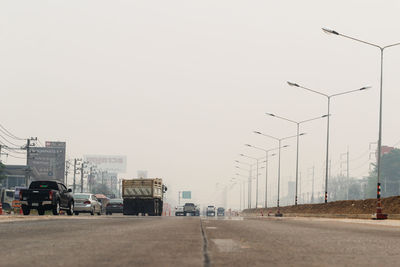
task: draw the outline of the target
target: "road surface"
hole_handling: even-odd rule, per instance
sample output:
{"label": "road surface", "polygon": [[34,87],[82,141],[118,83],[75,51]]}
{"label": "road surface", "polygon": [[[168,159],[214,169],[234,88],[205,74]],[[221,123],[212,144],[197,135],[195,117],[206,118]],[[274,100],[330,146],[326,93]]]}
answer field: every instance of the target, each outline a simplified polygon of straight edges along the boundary
{"label": "road surface", "polygon": [[214,218],[210,219],[195,217],[153,217],[117,216],[57,216],[30,216],[9,222],[0,220],[0,265],[5,266],[177,266],[309,266],[399,265],[400,260],[400,227],[360,223],[356,223],[352,220],[337,220],[281,218],[256,219],[228,218],[220,219]]}

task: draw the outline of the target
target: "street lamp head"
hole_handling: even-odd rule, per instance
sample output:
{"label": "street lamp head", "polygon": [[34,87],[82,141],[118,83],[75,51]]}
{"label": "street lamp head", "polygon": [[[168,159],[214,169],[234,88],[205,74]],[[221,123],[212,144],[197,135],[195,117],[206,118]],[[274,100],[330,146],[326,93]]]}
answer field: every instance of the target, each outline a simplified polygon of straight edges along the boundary
{"label": "street lamp head", "polygon": [[366,86],[359,89],[361,91],[362,90],[366,90],[372,87],[370,86]]}
{"label": "street lamp head", "polygon": [[262,134],[262,133],[258,131],[254,131],[255,134]]}
{"label": "street lamp head", "polygon": [[282,148],[289,147],[289,145],[285,145],[281,147],[284,147]]}
{"label": "street lamp head", "polygon": [[245,146],[251,147],[253,146],[249,144],[245,144]]}
{"label": "street lamp head", "polygon": [[306,133],[300,133],[299,136],[307,135],[306,134]]}
{"label": "street lamp head", "polygon": [[235,162],[240,163],[238,160],[235,160]]}
{"label": "street lamp head", "polygon": [[324,118],[329,116],[329,114],[324,114],[326,115],[321,116],[321,118]]}
{"label": "street lamp head", "polygon": [[238,154],[241,156],[246,156],[243,154]]}
{"label": "street lamp head", "polygon": [[322,28],[322,29],[325,33],[330,34],[339,35],[339,33],[333,30],[325,28]]}
{"label": "street lamp head", "polygon": [[270,116],[275,117],[275,114],[269,113],[267,113],[265,114]]}
{"label": "street lamp head", "polygon": [[294,83],[287,81],[288,85],[290,86],[297,87],[301,87],[296,83]]}

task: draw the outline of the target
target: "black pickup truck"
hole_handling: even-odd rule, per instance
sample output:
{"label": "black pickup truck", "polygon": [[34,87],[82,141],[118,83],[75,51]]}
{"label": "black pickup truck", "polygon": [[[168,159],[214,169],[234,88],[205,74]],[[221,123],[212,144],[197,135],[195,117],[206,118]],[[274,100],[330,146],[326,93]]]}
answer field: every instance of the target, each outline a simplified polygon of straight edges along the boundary
{"label": "black pickup truck", "polygon": [[45,210],[52,210],[54,215],[58,215],[60,212],[60,210],[66,210],[68,215],[73,215],[74,201],[71,188],[67,190],[64,184],[54,181],[34,181],[30,184],[29,189],[22,189],[19,194],[21,205],[22,210],[24,215],[29,215],[31,209],[37,209],[39,215],[44,215]]}

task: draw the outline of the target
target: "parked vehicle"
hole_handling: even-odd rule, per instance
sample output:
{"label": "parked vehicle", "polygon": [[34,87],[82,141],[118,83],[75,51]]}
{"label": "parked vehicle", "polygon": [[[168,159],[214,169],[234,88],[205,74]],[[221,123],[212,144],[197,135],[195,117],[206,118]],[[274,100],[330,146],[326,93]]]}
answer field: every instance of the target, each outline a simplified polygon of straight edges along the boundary
{"label": "parked vehicle", "polygon": [[89,213],[93,216],[96,212],[99,215],[101,215],[101,204],[94,194],[88,193],[75,193],[74,195],[75,203],[75,207],[74,211],[75,215],[79,215],[79,213]]}
{"label": "parked vehicle", "polygon": [[184,216],[187,216],[187,214],[191,214],[189,215],[194,216],[196,215],[196,206],[192,203],[185,203],[184,208],[183,206],[184,210]]}
{"label": "parked vehicle", "polygon": [[177,208],[176,206],[175,215],[176,216],[184,216],[184,207],[182,206],[178,206]]}
{"label": "parked vehicle", "polygon": [[[15,190],[8,189],[2,188],[4,189],[0,189],[0,200],[3,205],[3,209],[4,209],[4,205],[7,204],[9,204],[10,208],[14,199]],[[9,205],[5,205],[7,206]]]}
{"label": "parked vehicle", "polygon": [[222,207],[218,207],[217,212],[217,216],[225,216],[225,209]]}
{"label": "parked vehicle", "polygon": [[64,184],[54,181],[33,181],[30,185],[28,189],[21,189],[19,193],[19,198],[21,203],[21,207],[24,215],[29,215],[31,209],[37,209],[39,215],[44,215],[45,210],[52,210],[53,215],[58,215],[60,212],[60,210],[66,210],[68,215],[73,215],[74,209],[74,198],[72,194],[72,190],[66,188]]}
{"label": "parked vehicle", "polygon": [[96,197],[99,201],[101,205],[101,213],[104,214],[106,210],[106,208],[110,200],[111,199],[106,196],[107,195],[101,194],[95,194]]}
{"label": "parked vehicle", "polygon": [[112,215],[112,213],[123,213],[123,199],[110,199],[110,200],[106,207],[106,215]]}
{"label": "parked vehicle", "polygon": [[206,212],[206,216],[215,216],[215,207],[213,206],[208,206]]}
{"label": "parked vehicle", "polygon": [[162,183],[162,179],[157,178],[153,179],[141,179],[123,180],[122,183],[123,209],[123,215],[137,215],[140,213],[143,215],[147,214],[150,216],[161,216],[163,208],[163,195],[167,189]]}

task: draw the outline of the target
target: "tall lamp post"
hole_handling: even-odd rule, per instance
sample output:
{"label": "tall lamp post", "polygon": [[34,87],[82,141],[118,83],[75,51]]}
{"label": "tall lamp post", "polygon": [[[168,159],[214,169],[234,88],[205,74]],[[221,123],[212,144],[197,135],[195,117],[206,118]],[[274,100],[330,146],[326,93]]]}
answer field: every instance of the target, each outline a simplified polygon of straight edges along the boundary
{"label": "tall lamp post", "polygon": [[326,156],[325,177],[325,203],[329,202],[328,201],[328,186],[329,166],[328,168],[329,160],[329,138],[330,130],[329,132],[330,122],[330,104],[331,98],[351,93],[365,90],[369,88],[368,86],[357,89],[329,95],[324,93],[301,86],[296,83],[288,82],[287,81],[288,85],[304,89],[310,92],[323,96],[327,98],[327,115],[329,116],[326,116],[327,120],[327,124],[326,151]]}
{"label": "tall lamp post", "polygon": [[243,196],[242,198],[242,188],[244,185],[245,181],[243,179],[236,177],[234,177],[230,180],[233,181],[234,181],[239,184],[240,196],[240,210],[242,210],[242,199],[245,197]]}
{"label": "tall lamp post", "polygon": [[256,162],[256,198],[255,205],[256,203],[255,207],[257,210],[258,200],[258,185],[259,169],[259,158],[252,157],[244,154],[240,154],[240,156],[255,160]]}
{"label": "tall lamp post", "polygon": [[[279,149],[279,147],[270,149],[266,149],[255,146],[248,144],[245,145],[247,146],[255,149],[264,151],[266,154],[266,165],[265,188],[265,200],[264,207],[267,208],[267,198],[268,180],[268,165],[269,161],[268,160],[269,156],[269,152]],[[286,147],[289,145],[286,145],[282,147]],[[276,155],[274,154],[270,155],[272,156]]]}
{"label": "tall lamp post", "polygon": [[241,164],[243,164],[249,166],[248,173],[249,171],[248,184],[248,208],[251,209],[251,202],[252,186],[252,180],[251,180],[253,164],[251,164],[244,162],[236,160],[235,162]]}
{"label": "tall lamp post", "polygon": [[384,53],[385,49],[396,46],[400,45],[400,43],[396,43],[389,45],[381,46],[368,42],[352,37],[342,34],[341,34],[336,31],[329,29],[323,28],[322,30],[326,33],[335,35],[339,36],[355,41],[374,47],[378,48],[380,51],[380,91],[379,114],[379,130],[378,145],[377,168],[377,211],[375,215],[375,219],[387,219],[387,214],[382,214],[381,199],[381,188],[380,184],[381,164],[381,157],[382,135],[382,117],[383,95],[383,67]]}
{"label": "tall lamp post", "polygon": [[[236,176],[241,177],[244,179],[237,178],[240,179],[242,181],[243,185],[242,189],[242,193],[241,193],[243,197],[242,196],[242,201],[243,205],[241,203],[241,210],[243,206],[243,209],[245,208],[245,183],[246,183],[245,179],[248,178],[248,177],[239,173],[235,173]],[[239,169],[246,170],[238,166],[234,166]]]}
{"label": "tall lamp post", "polygon": [[[283,138],[279,138],[269,135],[262,133],[258,131],[254,131],[254,133],[268,137],[278,141],[279,146],[278,147],[278,185],[277,204],[277,212],[275,215],[279,217],[283,216],[282,215],[280,212],[280,208],[279,204],[280,198],[280,176],[281,158],[281,149],[282,147],[281,142],[284,140],[296,137],[297,135],[285,137]],[[300,136],[305,134],[306,133],[301,133]]]}
{"label": "tall lamp post", "polygon": [[266,113],[266,115],[267,115],[280,119],[293,123],[297,125],[297,130],[296,157],[296,172],[295,191],[295,205],[299,204],[298,203],[298,178],[299,170],[298,172],[299,160],[299,140],[300,128],[300,124],[301,124],[319,119],[329,116],[329,114],[301,121],[296,121],[270,113]]}

